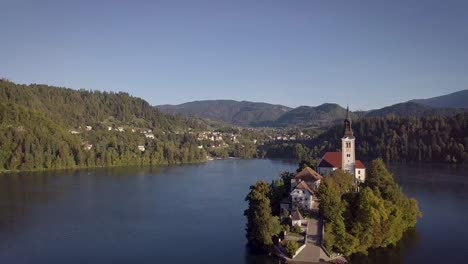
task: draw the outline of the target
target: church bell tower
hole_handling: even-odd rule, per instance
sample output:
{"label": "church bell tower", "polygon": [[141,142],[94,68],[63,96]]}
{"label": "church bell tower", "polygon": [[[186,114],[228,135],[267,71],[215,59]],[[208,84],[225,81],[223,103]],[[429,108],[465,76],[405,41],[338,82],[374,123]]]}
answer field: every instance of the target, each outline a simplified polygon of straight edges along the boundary
{"label": "church bell tower", "polygon": [[351,125],[351,119],[349,113],[349,107],[347,107],[347,112],[346,117],[344,121],[344,134],[342,138],[342,169],[349,172],[354,175],[355,173],[355,137],[354,137]]}

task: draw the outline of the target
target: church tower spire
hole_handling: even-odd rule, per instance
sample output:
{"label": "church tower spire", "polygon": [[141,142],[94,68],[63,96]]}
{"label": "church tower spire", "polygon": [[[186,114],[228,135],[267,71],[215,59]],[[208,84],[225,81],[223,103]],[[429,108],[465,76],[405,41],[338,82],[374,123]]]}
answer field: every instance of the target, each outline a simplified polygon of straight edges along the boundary
{"label": "church tower spire", "polygon": [[344,137],[347,137],[354,138],[352,129],[351,124],[351,120],[349,112],[349,108],[347,105],[347,110],[346,117],[344,121]]}
{"label": "church tower spire", "polygon": [[354,137],[351,125],[351,120],[349,111],[349,107],[347,105],[347,109],[346,116],[344,122],[344,134],[342,138],[342,169],[349,172],[353,174],[355,174],[355,137]]}

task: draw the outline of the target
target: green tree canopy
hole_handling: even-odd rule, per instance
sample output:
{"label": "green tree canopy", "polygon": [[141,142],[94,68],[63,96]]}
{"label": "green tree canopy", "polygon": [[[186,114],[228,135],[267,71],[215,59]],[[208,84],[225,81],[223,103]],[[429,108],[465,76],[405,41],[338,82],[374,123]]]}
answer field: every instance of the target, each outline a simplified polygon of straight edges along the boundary
{"label": "green tree canopy", "polygon": [[247,232],[246,236],[250,246],[256,249],[267,251],[269,250],[273,244],[272,236],[278,235],[281,229],[278,217],[272,215],[270,204],[270,200],[268,196],[270,192],[270,188],[269,184],[263,181],[260,181],[250,187],[250,191],[245,200],[249,203],[248,209],[244,211],[244,215],[247,217],[246,232]]}

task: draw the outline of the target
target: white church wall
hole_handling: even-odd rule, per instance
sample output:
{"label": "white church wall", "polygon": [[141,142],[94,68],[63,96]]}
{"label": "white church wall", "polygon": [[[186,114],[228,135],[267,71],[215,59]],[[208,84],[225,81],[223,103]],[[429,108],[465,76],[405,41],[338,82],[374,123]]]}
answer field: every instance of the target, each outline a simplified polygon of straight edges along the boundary
{"label": "white church wall", "polygon": [[362,182],[366,181],[365,180],[366,174],[365,176],[366,170],[364,169],[356,169],[355,171],[355,175],[356,179]]}

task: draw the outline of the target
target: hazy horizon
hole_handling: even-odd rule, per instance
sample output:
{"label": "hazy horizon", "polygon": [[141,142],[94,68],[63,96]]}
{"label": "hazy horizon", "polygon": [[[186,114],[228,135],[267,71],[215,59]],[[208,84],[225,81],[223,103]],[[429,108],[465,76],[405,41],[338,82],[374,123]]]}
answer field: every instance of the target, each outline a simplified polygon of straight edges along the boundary
{"label": "hazy horizon", "polygon": [[173,104],[222,98],[277,104],[293,107],[304,105],[315,106],[324,103],[335,103],[356,110],[371,110],[414,99],[424,99],[468,89],[468,32],[465,27],[468,23],[468,3],[463,1],[424,1],[424,4],[399,1],[380,3],[373,1],[346,2],[332,1],[298,1],[294,2],[276,1],[261,2],[241,1],[132,1],[89,1],[69,2],[52,0],[39,3],[35,1],[7,1],[2,4],[3,14],[0,18],[0,25],[5,41],[0,42],[0,76],[18,83],[40,83],[76,89],[82,88],[105,91],[121,91],[143,98],[153,105]]}

